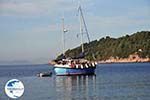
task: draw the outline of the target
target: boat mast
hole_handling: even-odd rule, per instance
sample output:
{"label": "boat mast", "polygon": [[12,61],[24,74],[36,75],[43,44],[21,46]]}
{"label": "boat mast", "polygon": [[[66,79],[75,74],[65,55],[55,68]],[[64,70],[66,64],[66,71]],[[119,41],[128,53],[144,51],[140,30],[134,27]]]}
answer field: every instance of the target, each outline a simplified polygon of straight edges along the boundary
{"label": "boat mast", "polygon": [[65,39],[64,34],[65,36],[65,32],[64,29],[65,31],[64,26],[64,16],[62,19],[62,39],[63,51],[63,56],[65,56]]}
{"label": "boat mast", "polygon": [[[88,40],[89,44],[90,42],[90,37],[88,31],[87,26],[85,22],[84,15],[83,17],[83,12],[81,6],[80,4],[78,10],[80,14],[80,26],[81,38],[82,52],[83,53],[84,53],[84,49],[83,38],[83,30],[82,23],[84,26],[85,30]],[[91,50],[93,59],[96,59],[94,54]]]}
{"label": "boat mast", "polygon": [[65,30],[64,21],[64,16],[62,19],[62,39],[63,51],[63,56],[65,56],[65,33],[69,31],[66,29]]}
{"label": "boat mast", "polygon": [[82,14],[81,11],[82,11],[79,5],[80,17],[79,15],[80,19],[80,28],[81,40],[82,53],[84,53],[84,49],[83,38],[83,28],[82,24],[83,24],[82,18]]}
{"label": "boat mast", "polygon": [[89,34],[87,28],[87,24],[86,26],[85,20],[83,14],[83,12],[80,4],[78,10],[80,14],[80,27],[81,39],[82,53],[84,53],[84,49],[83,38],[83,24],[85,29],[85,30],[88,40],[89,44],[90,43],[90,39]]}
{"label": "boat mast", "polygon": [[[83,12],[81,6],[81,4],[78,9],[80,13],[80,21],[81,21],[80,24],[82,24],[81,22],[83,22],[83,23],[85,30],[88,40],[89,43],[90,41],[90,39],[88,31],[87,26],[85,22],[84,15],[83,17]],[[79,25],[81,26],[83,25]],[[82,29],[83,31],[83,28]],[[82,31],[82,33],[83,33],[83,32]]]}

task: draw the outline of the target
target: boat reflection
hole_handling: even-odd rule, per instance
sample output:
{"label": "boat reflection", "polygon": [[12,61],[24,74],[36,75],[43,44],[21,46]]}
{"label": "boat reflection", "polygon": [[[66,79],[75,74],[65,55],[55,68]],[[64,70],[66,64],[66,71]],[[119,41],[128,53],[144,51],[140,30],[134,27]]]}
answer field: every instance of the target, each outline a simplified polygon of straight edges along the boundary
{"label": "boat reflection", "polygon": [[[96,92],[96,75],[81,75],[79,76],[57,76],[55,80],[56,82],[56,90],[57,96],[58,94],[60,98],[60,95],[63,99],[64,97],[64,100],[70,100],[81,99],[88,100],[92,98],[88,98],[93,96],[90,94],[95,94],[92,92]],[[59,97],[58,99],[60,99]]]}

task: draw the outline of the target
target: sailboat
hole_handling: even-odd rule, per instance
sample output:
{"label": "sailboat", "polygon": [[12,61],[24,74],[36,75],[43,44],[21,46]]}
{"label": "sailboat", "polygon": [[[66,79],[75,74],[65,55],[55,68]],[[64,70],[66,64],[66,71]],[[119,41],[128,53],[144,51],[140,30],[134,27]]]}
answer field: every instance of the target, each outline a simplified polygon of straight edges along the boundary
{"label": "sailboat", "polygon": [[63,36],[62,40],[63,40],[63,56],[61,60],[57,61],[54,65],[54,71],[56,75],[80,75],[95,74],[95,70],[97,65],[97,63],[93,61],[89,61],[85,59],[84,58],[84,50],[83,35],[83,25],[86,32],[88,39],[89,43],[90,41],[90,40],[88,32],[84,18],[81,6],[80,5],[78,9],[80,16],[79,15],[80,19],[80,26],[81,42],[82,51],[80,55],[81,56],[79,56],[75,58],[65,58],[65,53],[64,48],[65,48],[64,44],[65,45],[64,41],[65,43],[64,39],[64,35],[67,31],[64,27],[64,18],[62,19],[63,23],[63,33],[62,31],[63,35],[61,36]]}

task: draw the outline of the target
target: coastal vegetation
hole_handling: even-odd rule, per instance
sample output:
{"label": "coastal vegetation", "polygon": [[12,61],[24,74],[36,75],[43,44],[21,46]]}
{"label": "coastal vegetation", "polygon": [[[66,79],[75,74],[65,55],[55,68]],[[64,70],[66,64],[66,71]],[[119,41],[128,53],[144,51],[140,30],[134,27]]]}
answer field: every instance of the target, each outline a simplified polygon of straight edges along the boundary
{"label": "coastal vegetation", "polygon": [[[100,61],[109,59],[113,57],[114,59],[118,59],[127,58],[132,54],[136,54],[141,58],[150,58],[150,31],[140,31],[142,32],[138,32],[131,34],[133,35],[127,35],[117,38],[113,38],[109,36],[104,37],[98,40],[91,41],[90,43],[84,43],[85,54],[85,58],[89,60],[95,60]],[[80,46],[73,49],[69,49],[65,52],[65,56],[68,57],[74,58],[81,53],[81,46]],[[58,56],[57,59],[60,59],[62,56],[62,54]],[[94,53],[94,58],[93,56]]]}

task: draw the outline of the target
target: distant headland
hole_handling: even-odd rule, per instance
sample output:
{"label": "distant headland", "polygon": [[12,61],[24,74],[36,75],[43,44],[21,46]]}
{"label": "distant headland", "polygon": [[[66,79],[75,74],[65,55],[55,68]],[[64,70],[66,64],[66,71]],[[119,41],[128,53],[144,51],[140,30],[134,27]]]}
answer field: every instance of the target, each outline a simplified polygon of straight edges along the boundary
{"label": "distant headland", "polygon": [[[100,63],[105,63],[122,62],[150,62],[150,31],[140,31],[142,32],[138,32],[131,34],[133,35],[127,35],[117,38],[112,38],[108,36],[102,38],[98,40],[95,40],[89,43],[84,43],[85,51],[85,58],[89,60],[95,60],[99,62]],[[81,46],[80,46],[73,49],[69,49],[65,52],[65,56],[68,57],[74,58],[75,56],[80,54],[81,50]],[[57,59],[61,58],[62,54],[55,58]],[[93,59],[92,54],[93,53],[94,53],[95,59]]]}

